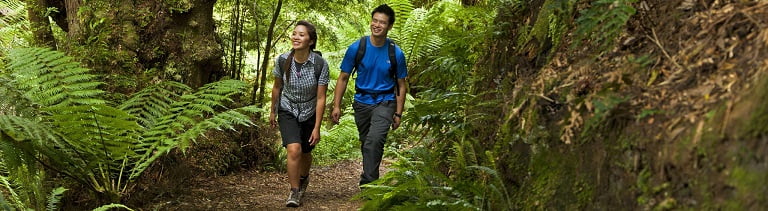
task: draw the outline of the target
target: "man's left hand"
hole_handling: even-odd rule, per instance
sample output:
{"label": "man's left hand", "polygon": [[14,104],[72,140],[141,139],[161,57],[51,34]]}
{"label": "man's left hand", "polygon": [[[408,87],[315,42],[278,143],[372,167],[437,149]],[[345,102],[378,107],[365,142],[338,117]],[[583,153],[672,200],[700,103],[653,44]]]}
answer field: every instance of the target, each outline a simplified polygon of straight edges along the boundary
{"label": "man's left hand", "polygon": [[392,130],[396,130],[400,125],[401,121],[401,117],[395,116],[393,118]]}

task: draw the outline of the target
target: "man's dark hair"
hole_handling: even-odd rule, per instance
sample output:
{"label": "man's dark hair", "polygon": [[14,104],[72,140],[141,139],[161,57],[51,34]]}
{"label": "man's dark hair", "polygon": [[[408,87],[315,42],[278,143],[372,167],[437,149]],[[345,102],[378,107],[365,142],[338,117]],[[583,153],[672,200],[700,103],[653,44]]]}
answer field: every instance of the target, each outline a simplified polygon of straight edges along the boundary
{"label": "man's dark hair", "polygon": [[372,18],[375,13],[382,13],[388,16],[389,18],[389,25],[394,25],[395,21],[395,13],[393,9],[386,4],[383,4],[375,8],[371,14],[371,16]]}
{"label": "man's dark hair", "polygon": [[313,44],[310,45],[309,48],[310,51],[314,51],[314,50],[316,47],[318,37],[317,34],[315,26],[309,22],[305,20],[301,20],[297,22],[297,26],[301,25],[306,27],[309,34],[309,37],[312,42],[313,40]]}

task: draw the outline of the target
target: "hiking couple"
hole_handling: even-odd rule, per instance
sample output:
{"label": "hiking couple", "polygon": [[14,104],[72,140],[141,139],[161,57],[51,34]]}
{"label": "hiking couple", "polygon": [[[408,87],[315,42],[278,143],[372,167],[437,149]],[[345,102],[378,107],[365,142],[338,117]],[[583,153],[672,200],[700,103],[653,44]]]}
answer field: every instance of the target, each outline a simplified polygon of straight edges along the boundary
{"label": "hiking couple", "polygon": [[[359,185],[370,183],[378,178],[385,140],[390,127],[394,130],[400,126],[405,99],[407,69],[403,52],[387,36],[395,21],[394,10],[384,3],[373,10],[370,26],[371,34],[351,44],[348,48],[340,66],[341,72],[337,81],[333,101],[333,108],[330,115],[333,122],[338,124],[341,113],[341,102],[351,75],[357,72],[353,107],[355,120],[358,129],[363,159],[363,172],[360,178]],[[277,57],[273,72],[275,79],[271,96],[271,103],[269,120],[272,127],[279,126],[283,145],[287,151],[287,165],[288,179],[291,189],[285,206],[298,207],[309,182],[309,171],[312,161],[311,152],[320,141],[320,128],[325,108],[326,95],[329,79],[329,69],[328,64],[315,49],[318,40],[315,27],[307,21],[299,21],[291,35],[292,50]]]}

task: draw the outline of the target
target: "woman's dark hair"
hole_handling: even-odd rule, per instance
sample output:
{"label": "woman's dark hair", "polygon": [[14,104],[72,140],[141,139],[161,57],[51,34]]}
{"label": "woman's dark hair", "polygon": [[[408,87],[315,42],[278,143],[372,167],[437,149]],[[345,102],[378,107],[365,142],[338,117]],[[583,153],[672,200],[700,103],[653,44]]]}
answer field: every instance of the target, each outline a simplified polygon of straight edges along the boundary
{"label": "woman's dark hair", "polygon": [[305,20],[302,20],[298,21],[296,26],[304,26],[306,27],[309,34],[309,37],[312,42],[313,40],[313,44],[310,45],[309,48],[310,51],[314,51],[314,50],[316,47],[318,36],[317,37],[316,27],[312,24],[309,22]]}
{"label": "woman's dark hair", "polygon": [[394,25],[395,21],[395,13],[393,9],[386,4],[383,4],[375,8],[371,14],[371,16],[372,18],[375,13],[382,13],[388,16],[389,16],[389,25]]}

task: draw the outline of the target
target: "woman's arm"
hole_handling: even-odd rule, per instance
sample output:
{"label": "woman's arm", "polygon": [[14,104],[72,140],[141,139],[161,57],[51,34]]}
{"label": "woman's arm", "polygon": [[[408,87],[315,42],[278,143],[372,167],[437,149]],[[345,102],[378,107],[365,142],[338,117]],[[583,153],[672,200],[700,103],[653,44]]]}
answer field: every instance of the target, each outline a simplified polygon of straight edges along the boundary
{"label": "woman's arm", "polygon": [[282,79],[280,78],[275,78],[275,80],[273,84],[271,96],[271,101],[269,109],[270,111],[270,115],[269,119],[271,127],[274,128],[277,126],[276,115],[279,106],[278,101],[280,96],[280,92],[282,87]]}
{"label": "woman's arm", "polygon": [[313,145],[317,144],[320,140],[320,130],[325,109],[327,85],[321,85],[317,87],[316,108],[316,113],[315,124],[312,135],[310,139],[310,144]]}

